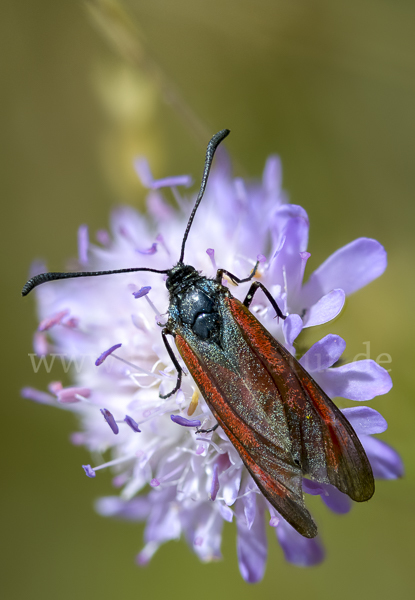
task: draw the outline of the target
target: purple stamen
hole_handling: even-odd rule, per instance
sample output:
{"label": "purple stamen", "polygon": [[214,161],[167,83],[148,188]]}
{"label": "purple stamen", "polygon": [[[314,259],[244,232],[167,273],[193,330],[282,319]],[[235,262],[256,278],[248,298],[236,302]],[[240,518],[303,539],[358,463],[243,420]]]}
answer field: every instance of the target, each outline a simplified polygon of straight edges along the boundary
{"label": "purple stamen", "polygon": [[210,248],[209,247],[206,251],[211,261],[214,270],[217,270],[217,266],[214,254],[215,254],[214,249]]}
{"label": "purple stamen", "polygon": [[171,415],[171,420],[175,423],[182,426],[187,427],[200,427],[201,425],[201,421],[196,419],[192,420],[186,419],[186,418],[179,415]]}
{"label": "purple stamen", "polygon": [[99,410],[115,435],[119,433],[119,428],[113,416],[109,410],[104,408]]}
{"label": "purple stamen", "polygon": [[183,186],[188,187],[192,184],[192,179],[189,175],[173,176],[157,180],[154,180],[148,161],[142,157],[137,157],[134,161],[134,168],[143,185],[148,188],[154,190],[166,187]]}
{"label": "purple stamen", "polygon": [[136,249],[136,252],[143,255],[152,255],[156,253],[157,251],[157,243],[153,243],[151,247],[147,249],[143,250]]}
{"label": "purple stamen", "polygon": [[151,286],[145,286],[141,288],[138,291],[133,293],[133,296],[137,299],[143,297],[147,295],[151,289]]}
{"label": "purple stamen", "polygon": [[266,258],[263,254],[258,254],[257,257],[257,261],[261,263],[267,262],[266,261],[267,259]]}
{"label": "purple stamen", "polygon": [[156,487],[160,486],[160,481],[158,479],[154,478],[153,478],[150,483],[151,488],[152,487]]}
{"label": "purple stamen", "polygon": [[96,476],[96,474],[92,467],[89,465],[82,465],[82,467],[84,470],[86,475],[90,478],[95,478]]}
{"label": "purple stamen", "polygon": [[270,518],[269,525],[272,527],[277,527],[280,521],[280,520],[277,516],[273,516]]}
{"label": "purple stamen", "polygon": [[95,366],[100,366],[106,359],[109,355],[110,355],[117,349],[123,345],[120,343],[112,346],[107,350],[102,353],[97,359],[95,362]]}
{"label": "purple stamen", "polygon": [[124,419],[124,422],[126,422],[134,432],[141,432],[136,421],[131,417],[128,415],[126,415]]}
{"label": "purple stamen", "polygon": [[54,402],[54,398],[48,394],[31,387],[24,387],[21,391],[21,395],[23,398],[31,400],[41,404],[46,404],[50,405]]}
{"label": "purple stamen", "polygon": [[213,474],[209,498],[211,501],[215,501],[220,486],[219,481],[219,472],[218,474],[219,469],[218,464],[215,464],[213,468]]}
{"label": "purple stamen", "polygon": [[180,176],[174,176],[161,179],[154,181],[152,185],[152,189],[159,189],[165,187],[173,187],[180,186],[189,187],[192,182],[192,178],[188,175],[184,175]]}

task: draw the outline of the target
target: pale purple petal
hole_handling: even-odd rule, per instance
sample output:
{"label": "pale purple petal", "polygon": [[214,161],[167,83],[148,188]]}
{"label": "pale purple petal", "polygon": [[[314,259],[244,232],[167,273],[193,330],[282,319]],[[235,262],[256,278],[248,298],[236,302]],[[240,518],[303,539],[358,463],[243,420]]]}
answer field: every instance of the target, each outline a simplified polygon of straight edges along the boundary
{"label": "pale purple petal", "polygon": [[104,246],[108,246],[110,243],[111,239],[109,234],[107,230],[103,229],[101,229],[96,232],[96,238],[98,242],[99,243]]}
{"label": "pale purple petal", "polygon": [[267,541],[264,516],[263,511],[258,508],[257,515],[250,529],[247,526],[246,521],[244,516],[240,515],[237,521],[237,550],[239,569],[244,580],[250,583],[255,583],[261,580],[264,574],[267,556]]}
{"label": "pale purple petal", "polygon": [[307,213],[303,207],[299,205],[291,204],[287,203],[280,206],[276,212],[276,216],[278,220],[278,226],[282,232],[286,227],[290,220],[295,219],[299,219],[304,221],[307,225],[307,230],[302,229],[303,235],[301,242],[299,246],[299,252],[307,251],[308,239],[308,233],[309,221]]}
{"label": "pale purple petal", "polygon": [[136,157],[133,162],[134,168],[143,186],[147,188],[151,188],[153,182],[153,178],[149,164],[146,158],[142,157]]}
{"label": "pale purple petal", "polygon": [[148,542],[136,557],[136,564],[141,567],[146,566],[157,551],[160,546],[161,545],[155,542]]}
{"label": "pale purple petal", "polygon": [[50,351],[49,344],[46,335],[42,332],[36,331],[33,338],[33,347],[36,354],[39,357],[47,355]]}
{"label": "pale purple petal", "polygon": [[182,526],[188,543],[190,547],[199,557],[203,561],[207,561],[221,558],[221,542],[223,525],[224,521],[220,512],[212,511],[212,503],[207,502],[195,504],[193,509],[190,504],[186,510],[181,513]]}
{"label": "pale purple petal", "polygon": [[64,318],[71,312],[67,309],[56,313],[51,316],[46,318],[41,321],[38,327],[38,332],[46,331],[50,329],[56,325],[61,323]]}
{"label": "pale purple petal", "polygon": [[303,491],[308,494],[313,495],[319,495],[324,494],[324,489],[323,484],[321,484],[315,481],[304,478],[303,479],[302,483]]}
{"label": "pale purple petal", "polygon": [[352,502],[350,498],[345,494],[339,491],[338,489],[331,485],[326,484],[322,484],[324,488],[324,493],[320,495],[322,499],[328,508],[337,514],[347,514],[350,510],[352,506]]}
{"label": "pale purple petal", "polygon": [[387,257],[386,252],[381,244],[375,240],[367,238],[359,238],[338,250],[333,254],[312,274],[302,290],[302,296],[308,306],[314,304],[324,295],[334,289],[342,289],[348,295],[367,285],[383,273],[387,264]]}
{"label": "pale purple petal", "polygon": [[63,388],[62,382],[58,381],[53,381],[48,384],[48,388],[49,392],[55,395],[57,395]]}
{"label": "pale purple petal", "polygon": [[330,367],[339,360],[346,347],[346,343],[339,335],[329,334],[317,342],[302,356],[299,362],[308,372],[312,373],[317,371],[321,371]]}
{"label": "pale purple petal", "polygon": [[30,266],[29,273],[29,278],[31,278],[47,271],[47,267],[44,261],[42,260],[37,259],[33,260]]}
{"label": "pale purple petal", "polygon": [[149,214],[153,216],[155,220],[161,224],[165,224],[167,222],[171,222],[172,219],[174,219],[174,210],[171,205],[165,202],[160,192],[156,191],[151,191],[148,195],[146,200],[147,210]]}
{"label": "pale purple petal", "polygon": [[69,387],[61,389],[57,393],[57,399],[59,403],[66,404],[77,403],[81,401],[80,397],[89,398],[91,394],[91,388],[75,387]]}
{"label": "pale purple petal", "polygon": [[232,506],[236,499],[239,494],[242,471],[241,469],[235,469],[234,467],[230,467],[230,468],[223,472],[221,476],[221,486],[223,491],[222,494],[225,502],[228,506]]}
{"label": "pale purple petal", "polygon": [[303,327],[303,323],[301,317],[296,314],[290,314],[284,321],[283,329],[286,342],[291,346],[300,333]]}
{"label": "pale purple petal", "polygon": [[167,503],[159,501],[156,501],[154,493],[152,497],[154,501],[149,516],[145,533],[145,540],[148,541],[164,542],[173,539],[179,539],[181,532],[181,527],[178,512],[174,503]]}
{"label": "pale purple petal", "polygon": [[404,472],[403,463],[401,458],[397,452],[386,443],[374,437],[363,435],[360,440],[365,450],[371,464],[374,476],[379,479],[395,479],[403,476]]}
{"label": "pale purple petal", "polygon": [[263,186],[265,193],[273,198],[278,198],[281,192],[282,172],[281,162],[280,158],[276,155],[271,155],[267,160],[264,168],[262,180]]}
{"label": "pale purple petal", "polygon": [[339,289],[334,289],[323,297],[315,304],[308,309],[306,314],[304,327],[309,327],[323,324],[335,318],[341,311],[345,302],[345,294],[343,290]]}
{"label": "pale purple petal", "polygon": [[298,566],[305,567],[317,565],[323,561],[324,557],[324,550],[318,537],[310,539],[302,536],[290,525],[282,518],[280,522],[276,528],[276,532],[278,540],[283,550],[286,561]]}
{"label": "pale purple petal", "polygon": [[272,527],[276,527],[278,526],[280,522],[280,518],[275,515],[272,515],[269,521],[269,525]]}
{"label": "pale purple petal", "polygon": [[146,519],[149,513],[151,507],[151,503],[148,496],[139,496],[127,501],[115,496],[109,497],[100,497],[95,503],[95,509],[100,516],[121,518],[123,519],[133,521],[142,521]]}
{"label": "pale purple petal", "polygon": [[257,509],[257,500],[258,494],[254,491],[249,491],[257,488],[253,481],[249,481],[243,492],[245,495],[241,498],[244,508],[244,513],[246,520],[247,527],[250,529],[256,517]]}
{"label": "pale purple petal", "polygon": [[88,264],[88,254],[89,242],[88,225],[81,225],[78,229],[78,258],[80,265],[84,266]]}
{"label": "pale purple petal", "polygon": [[96,366],[100,366],[106,359],[109,355],[111,355],[114,351],[122,346],[121,342],[112,346],[107,350],[105,351],[96,359],[95,364]]}
{"label": "pale purple petal", "polygon": [[228,522],[232,522],[233,518],[233,512],[231,508],[221,502],[218,505],[219,511],[223,519]]}
{"label": "pale purple petal", "polygon": [[287,288],[288,295],[293,298],[300,287],[303,271],[303,260],[302,253],[306,250],[307,246],[309,225],[308,220],[302,217],[293,217],[288,220],[281,234],[281,239],[283,239],[283,244],[279,252],[275,254],[270,264],[269,276],[272,280]]}
{"label": "pale purple petal", "polygon": [[215,501],[220,486],[218,474],[219,469],[218,464],[215,464],[213,468],[212,480],[210,489],[209,498],[211,501]]}
{"label": "pale purple petal", "polygon": [[387,422],[381,414],[372,408],[365,406],[359,406],[343,409],[342,412],[348,420],[357,434],[360,436],[366,434],[366,435],[383,433],[387,428]]}
{"label": "pale purple petal", "polygon": [[316,379],[329,397],[342,397],[357,401],[367,401],[379,395],[386,394],[392,388],[392,382],[389,373],[372,360],[362,360],[337,367],[329,369],[321,373],[315,374]]}

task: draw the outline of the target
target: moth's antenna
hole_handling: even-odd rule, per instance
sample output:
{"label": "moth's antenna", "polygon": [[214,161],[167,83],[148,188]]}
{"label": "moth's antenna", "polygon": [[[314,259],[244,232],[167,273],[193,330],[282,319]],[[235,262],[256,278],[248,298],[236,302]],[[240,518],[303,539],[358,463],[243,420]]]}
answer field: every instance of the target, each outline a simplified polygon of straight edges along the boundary
{"label": "moth's antenna", "polygon": [[[37,275],[27,281],[22,290],[22,296],[26,296],[36,287],[42,284],[50,281],[73,278],[84,277],[89,277],[122,273],[128,273],[142,271],[146,271],[164,274],[168,274],[171,270],[159,270],[148,268],[126,268],[126,269],[92,272],[72,272],[68,273],[54,272],[45,273]],[[200,190],[194,207],[188,221],[182,243],[179,264],[183,261],[185,245],[196,211],[202,199],[215,152],[218,146],[222,141],[231,131],[225,128],[213,136],[207,147],[205,163]]]}
{"label": "moth's antenna", "polygon": [[97,276],[121,273],[127,273],[141,271],[149,271],[163,274],[167,274],[170,270],[159,270],[148,268],[126,268],[126,269],[92,272],[71,272],[67,273],[53,272],[45,273],[37,275],[30,279],[24,286],[22,290],[22,296],[25,296],[31,292],[37,286],[50,281],[73,278]]}
{"label": "moth's antenna", "polygon": [[200,190],[194,207],[188,221],[182,242],[180,258],[179,259],[179,263],[183,262],[185,246],[187,239],[195,214],[204,194],[210,170],[215,152],[217,148],[224,138],[228,136],[231,130],[225,129],[215,134],[210,141],[207,147],[205,163],[204,168]]}

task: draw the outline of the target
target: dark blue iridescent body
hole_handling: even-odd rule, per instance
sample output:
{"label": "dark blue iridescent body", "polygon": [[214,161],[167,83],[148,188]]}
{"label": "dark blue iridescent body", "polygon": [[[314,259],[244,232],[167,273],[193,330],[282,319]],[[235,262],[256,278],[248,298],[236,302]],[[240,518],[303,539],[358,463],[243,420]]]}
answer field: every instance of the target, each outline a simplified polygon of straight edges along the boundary
{"label": "dark blue iridescent body", "polygon": [[165,283],[170,295],[169,319],[165,329],[173,335],[180,329],[191,330],[199,339],[221,344],[221,329],[222,321],[219,308],[220,298],[229,294],[228,290],[220,283],[215,280],[204,277],[191,266],[178,263],[171,271]]}

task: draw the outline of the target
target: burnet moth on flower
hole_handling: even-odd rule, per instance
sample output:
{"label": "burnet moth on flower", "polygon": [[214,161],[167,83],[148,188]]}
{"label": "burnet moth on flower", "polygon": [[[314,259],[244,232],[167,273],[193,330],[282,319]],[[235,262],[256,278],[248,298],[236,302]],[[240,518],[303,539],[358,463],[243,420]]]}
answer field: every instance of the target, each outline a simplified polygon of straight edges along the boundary
{"label": "burnet moth on flower", "polygon": [[[97,272],[45,273],[31,278],[21,291],[24,297],[36,286],[53,280],[145,271],[167,275],[166,286],[169,293],[168,319],[161,332],[168,354],[177,372],[177,382],[173,389],[160,398],[168,398],[180,390],[183,371],[168,341],[169,334],[175,339],[177,349],[217,421],[215,428],[221,427],[237,451],[256,484],[270,504],[303,536],[310,538],[317,536],[317,528],[304,503],[302,481],[306,477],[320,483],[331,484],[357,502],[369,500],[374,492],[374,480],[371,466],[357,435],[346,418],[297,360],[270,334],[249,310],[254,294],[261,288],[279,318],[286,319],[269,291],[255,278],[258,262],[248,277],[242,279],[223,269],[219,269],[214,279],[203,276],[192,266],[184,263],[185,246],[196,212],[204,194],[215,151],[230,130],[224,129],[213,136],[208,145],[200,190],[185,230],[178,262],[171,269],[133,268]],[[233,297],[222,281],[225,276],[236,285],[253,281],[243,302]]]}

